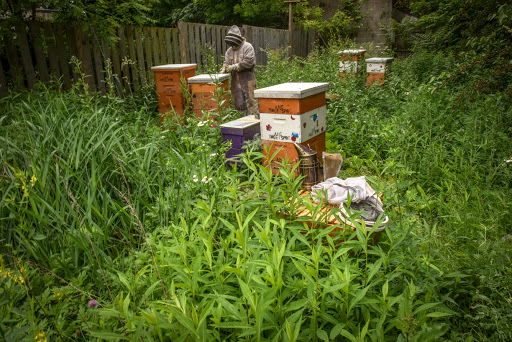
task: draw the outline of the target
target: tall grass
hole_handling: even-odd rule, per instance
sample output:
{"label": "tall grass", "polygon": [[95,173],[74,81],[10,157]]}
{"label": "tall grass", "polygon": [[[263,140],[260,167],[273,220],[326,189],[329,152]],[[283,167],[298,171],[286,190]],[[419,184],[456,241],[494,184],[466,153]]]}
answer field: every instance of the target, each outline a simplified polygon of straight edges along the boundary
{"label": "tall grass", "polygon": [[0,330],[7,340],[129,340],[192,341],[235,340],[310,341],[347,340],[352,341],[507,340],[511,338],[510,245],[501,239],[510,233],[510,165],[511,109],[504,93],[477,94],[477,101],[458,103],[465,85],[449,81],[451,68],[464,62],[453,56],[422,54],[397,62],[386,86],[365,87],[363,78],[337,79],[337,51],[349,46],[332,46],[305,59],[282,62],[278,52],[269,52],[270,66],[257,72],[259,87],[290,81],[330,81],[330,91],[342,98],[328,102],[328,149],[342,152],[345,162],[340,177],[364,175],[383,198],[390,222],[378,244],[372,244],[374,234],[361,225],[333,236],[333,230],[297,217],[294,202],[318,213],[309,199],[296,196],[301,183],[287,165],[278,178],[262,166],[257,142],[236,167],[226,166],[219,130],[192,118],[187,124],[167,129],[158,127],[153,97],[141,101],[128,95],[125,99],[80,92],[78,87],[65,95],[45,88],[31,93],[12,94],[0,100],[0,161],[0,228],[2,248],[0,298]]}

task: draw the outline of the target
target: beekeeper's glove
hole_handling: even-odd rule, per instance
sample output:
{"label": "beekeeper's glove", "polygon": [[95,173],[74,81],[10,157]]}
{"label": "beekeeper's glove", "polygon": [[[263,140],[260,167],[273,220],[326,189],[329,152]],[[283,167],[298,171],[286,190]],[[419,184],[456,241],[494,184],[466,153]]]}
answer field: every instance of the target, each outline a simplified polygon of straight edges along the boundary
{"label": "beekeeper's glove", "polygon": [[229,73],[235,71],[240,71],[240,67],[239,64],[234,64],[232,65],[228,65],[226,68],[226,72]]}

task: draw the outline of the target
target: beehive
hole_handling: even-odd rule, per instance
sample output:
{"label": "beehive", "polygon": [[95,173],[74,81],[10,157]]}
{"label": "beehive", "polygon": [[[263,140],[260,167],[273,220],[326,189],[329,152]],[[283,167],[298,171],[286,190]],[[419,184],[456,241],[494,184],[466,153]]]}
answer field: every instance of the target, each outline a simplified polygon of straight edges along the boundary
{"label": "beehive", "polygon": [[366,52],[366,50],[344,50],[339,52],[339,69],[340,77],[345,77],[346,75],[358,73],[359,69],[360,61],[363,59]]}
{"label": "beehive", "polygon": [[230,74],[202,74],[188,78],[188,81],[192,97],[192,101],[194,106],[194,112],[196,117],[201,118],[204,111],[212,111],[217,110],[220,102],[222,107],[227,108],[229,107],[229,82]]}
{"label": "beehive", "polygon": [[235,157],[244,151],[244,145],[248,142],[256,139],[260,131],[259,120],[254,117],[254,115],[249,115],[233,121],[220,125],[223,141],[224,142],[231,141],[231,149],[226,152],[226,158],[229,159]]}
{"label": "beehive", "polygon": [[[283,159],[295,162],[298,157],[293,142],[300,143],[316,151],[319,155],[325,150],[326,106],[325,93],[329,87],[329,83],[285,83],[257,90],[254,97],[258,98],[260,113],[260,126],[265,164],[273,163]],[[273,160],[268,160],[278,149],[279,151]]]}
{"label": "beehive", "polygon": [[377,83],[381,84],[385,82],[386,76],[387,74],[391,73],[391,68],[394,58],[390,57],[383,58],[372,58],[366,59],[367,69],[367,79],[366,83],[369,84]]}
{"label": "beehive", "polygon": [[184,101],[181,90],[181,78],[187,79],[195,75],[196,64],[166,64],[168,65],[153,66],[151,69],[155,75],[156,88],[158,96],[160,118],[162,123],[167,114],[173,110],[174,110],[179,117],[183,116],[184,108]]}

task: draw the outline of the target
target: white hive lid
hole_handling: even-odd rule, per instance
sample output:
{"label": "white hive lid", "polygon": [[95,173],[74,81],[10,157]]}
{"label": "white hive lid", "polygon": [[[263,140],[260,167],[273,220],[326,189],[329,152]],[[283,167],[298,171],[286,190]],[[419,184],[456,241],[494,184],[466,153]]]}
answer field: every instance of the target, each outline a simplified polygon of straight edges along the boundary
{"label": "white hive lid", "polygon": [[228,128],[243,129],[250,127],[254,125],[259,124],[260,120],[255,118],[254,115],[250,115],[243,117],[220,125],[220,127]]}
{"label": "white hive lid", "polygon": [[276,85],[265,88],[255,90],[255,98],[287,98],[298,99],[303,98],[323,92],[329,89],[329,83],[310,83],[306,82],[300,83],[289,82]]}
{"label": "white hive lid", "polygon": [[151,67],[151,70],[166,70],[171,69],[169,70],[182,69],[188,67],[192,67],[192,66],[196,67],[198,65],[196,64],[165,64],[167,65],[163,65],[155,66]]}
{"label": "white hive lid", "polygon": [[339,52],[339,54],[348,55],[355,55],[360,54],[364,52],[366,52],[367,51],[363,49],[357,50],[359,49],[347,49],[349,50],[344,50]]}
{"label": "white hive lid", "polygon": [[218,81],[221,82],[226,80],[230,78],[230,74],[200,74],[202,75],[198,75],[188,78],[188,83],[213,83]]}
{"label": "white hive lid", "polygon": [[392,57],[377,57],[373,58],[365,59],[366,63],[384,63],[391,62],[395,59]]}

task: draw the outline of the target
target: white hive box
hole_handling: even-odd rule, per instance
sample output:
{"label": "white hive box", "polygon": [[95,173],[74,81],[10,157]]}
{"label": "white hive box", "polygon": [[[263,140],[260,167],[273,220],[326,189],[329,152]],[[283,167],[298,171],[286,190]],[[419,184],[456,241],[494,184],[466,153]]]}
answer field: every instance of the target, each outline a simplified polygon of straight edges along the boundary
{"label": "white hive box", "polygon": [[305,113],[296,115],[290,115],[263,113],[260,114],[260,122],[261,136],[263,140],[268,140],[291,143],[295,142],[299,143],[304,142],[312,138],[325,132],[326,126],[326,106],[320,107]]}
{"label": "white hive box", "polygon": [[366,59],[367,67],[367,72],[372,73],[381,73],[390,72],[391,70],[391,65],[394,59],[394,58],[390,57],[386,57],[384,58],[372,58]]}
{"label": "white hive box", "polygon": [[350,49],[344,50],[339,52],[339,71],[342,76],[348,73],[353,73],[358,72],[359,62],[364,56],[367,50],[357,49]]}

